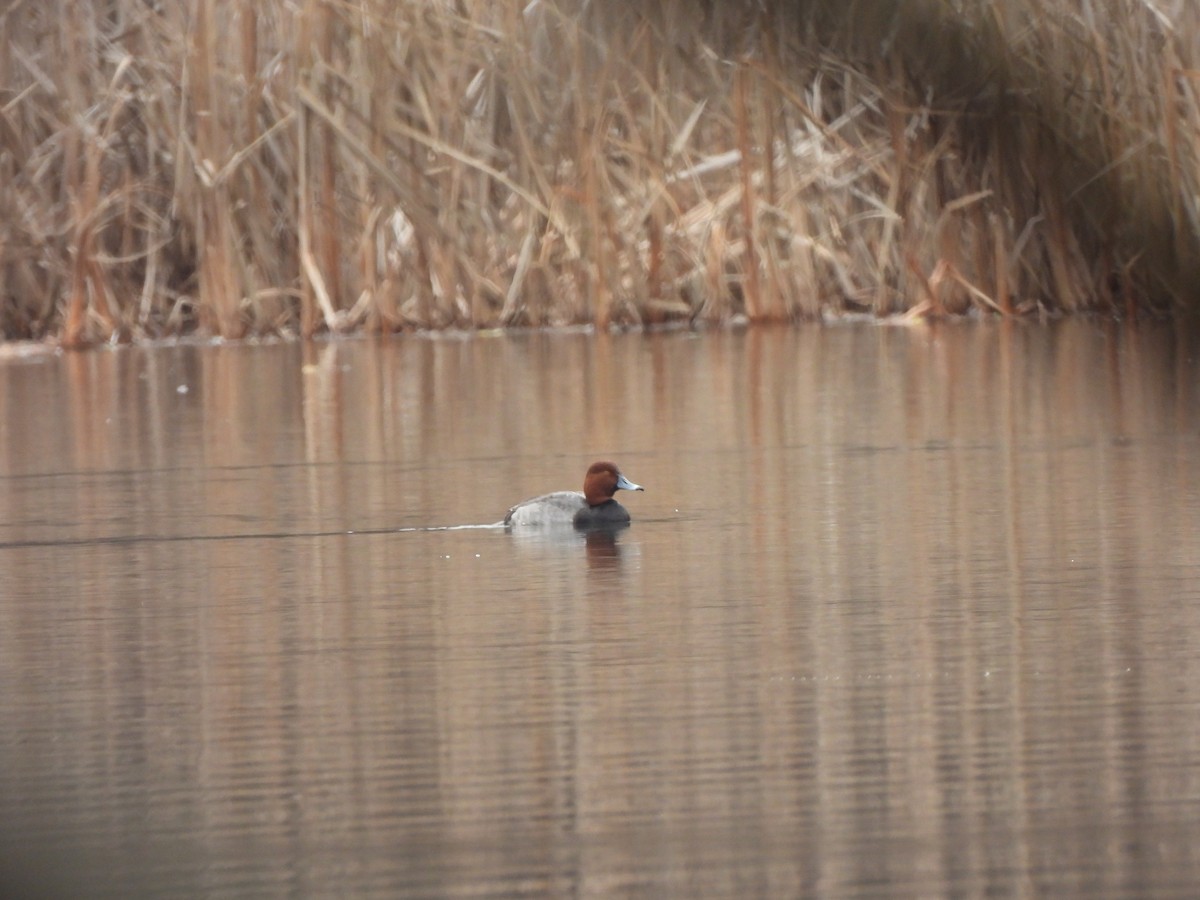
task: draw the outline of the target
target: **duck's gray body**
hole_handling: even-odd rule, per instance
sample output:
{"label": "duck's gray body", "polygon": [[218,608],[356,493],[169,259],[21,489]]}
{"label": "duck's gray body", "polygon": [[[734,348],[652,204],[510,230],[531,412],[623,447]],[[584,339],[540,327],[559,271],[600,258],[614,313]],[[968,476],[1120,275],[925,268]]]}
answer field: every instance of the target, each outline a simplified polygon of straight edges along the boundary
{"label": "duck's gray body", "polygon": [[505,526],[570,526],[574,524],[575,515],[588,508],[583,492],[571,491],[558,491],[527,500],[511,508],[504,519]]}

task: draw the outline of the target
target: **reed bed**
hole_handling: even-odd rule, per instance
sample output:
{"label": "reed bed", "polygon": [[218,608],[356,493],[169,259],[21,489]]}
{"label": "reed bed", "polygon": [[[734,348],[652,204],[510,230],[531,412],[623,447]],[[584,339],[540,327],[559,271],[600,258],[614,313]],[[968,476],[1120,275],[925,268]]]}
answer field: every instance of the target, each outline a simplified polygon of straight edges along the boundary
{"label": "reed bed", "polygon": [[639,325],[673,321],[778,321],[849,312],[920,315],[1042,311],[1176,309],[1194,304],[1200,229],[1200,6],[1187,0],[1014,0],[990,5],[954,0],[646,4],[624,0],[443,0],[100,2],[11,3],[0,16],[0,332],[6,337],[59,337],[68,345],[193,332],[236,338],[247,334],[581,323]]}

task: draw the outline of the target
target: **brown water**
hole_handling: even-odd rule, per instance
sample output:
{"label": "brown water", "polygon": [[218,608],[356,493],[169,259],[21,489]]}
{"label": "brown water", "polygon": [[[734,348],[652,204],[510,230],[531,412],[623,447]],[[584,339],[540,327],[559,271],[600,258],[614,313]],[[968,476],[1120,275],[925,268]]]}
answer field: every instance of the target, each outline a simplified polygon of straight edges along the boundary
{"label": "brown water", "polygon": [[[1051,326],[844,327],[644,336],[537,335],[264,346],[127,349],[0,363],[0,893],[17,896],[620,896],[669,897],[1196,896],[1200,885],[1200,377],[1198,345],[1161,328],[1072,322]],[[622,498],[635,524],[612,540],[428,527],[496,522],[516,500],[580,483],[587,463],[608,456],[648,491]]]}

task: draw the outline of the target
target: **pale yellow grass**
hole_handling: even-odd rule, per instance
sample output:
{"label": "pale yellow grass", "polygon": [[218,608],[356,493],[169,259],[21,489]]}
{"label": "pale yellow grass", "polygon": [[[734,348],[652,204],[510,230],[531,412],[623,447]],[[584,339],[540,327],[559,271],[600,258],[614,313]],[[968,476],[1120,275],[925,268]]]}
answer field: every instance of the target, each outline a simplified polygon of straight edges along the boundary
{"label": "pale yellow grass", "polygon": [[60,336],[68,344],[196,331],[225,336],[420,327],[790,320],[844,312],[923,315],[1041,311],[1172,309],[1193,304],[1200,218],[1200,5],[1180,0],[840,3],[433,2],[200,0],[155,4],[133,0],[81,3],[13,3],[0,16],[0,330],[6,338]]}

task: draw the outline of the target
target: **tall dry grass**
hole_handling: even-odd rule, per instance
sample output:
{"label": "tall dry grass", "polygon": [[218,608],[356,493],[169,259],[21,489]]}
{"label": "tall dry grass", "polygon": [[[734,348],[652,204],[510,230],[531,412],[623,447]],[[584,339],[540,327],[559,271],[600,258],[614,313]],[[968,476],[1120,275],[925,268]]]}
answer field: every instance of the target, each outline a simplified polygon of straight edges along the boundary
{"label": "tall dry grass", "polygon": [[445,0],[98,2],[11,3],[0,15],[0,328],[5,337],[60,335],[67,344],[197,330],[231,337],[261,332],[685,320],[784,320],[845,310],[877,313],[1167,308],[1192,302],[1200,246],[1200,6],[1187,0],[1062,0],[743,3],[607,0]]}

